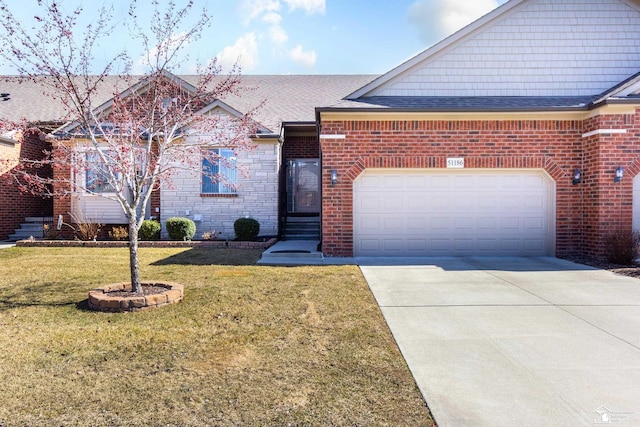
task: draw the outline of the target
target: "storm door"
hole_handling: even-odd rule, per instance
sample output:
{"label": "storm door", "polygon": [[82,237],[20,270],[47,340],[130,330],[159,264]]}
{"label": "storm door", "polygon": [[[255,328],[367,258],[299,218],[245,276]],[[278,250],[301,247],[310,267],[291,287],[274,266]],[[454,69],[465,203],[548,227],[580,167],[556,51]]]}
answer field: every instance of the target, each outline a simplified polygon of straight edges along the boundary
{"label": "storm door", "polygon": [[295,159],[288,161],[287,168],[287,208],[289,213],[320,213],[320,176],[319,159]]}

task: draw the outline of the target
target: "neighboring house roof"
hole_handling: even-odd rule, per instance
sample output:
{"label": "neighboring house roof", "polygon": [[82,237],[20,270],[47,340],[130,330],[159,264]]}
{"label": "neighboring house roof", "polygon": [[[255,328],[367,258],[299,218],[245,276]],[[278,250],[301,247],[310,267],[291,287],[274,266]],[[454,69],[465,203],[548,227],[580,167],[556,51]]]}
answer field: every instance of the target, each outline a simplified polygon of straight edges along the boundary
{"label": "neighboring house roof", "polygon": [[[334,104],[354,90],[373,80],[377,76],[371,75],[244,75],[242,78],[243,86],[248,89],[239,96],[230,96],[223,99],[225,103],[239,111],[247,111],[265,101],[264,106],[257,111],[256,120],[271,131],[278,133],[282,122],[315,122],[315,107]],[[189,82],[194,82],[198,76],[180,76]]]}
{"label": "neighboring house roof", "polygon": [[[257,121],[263,126],[274,133],[279,133],[281,122],[307,122],[315,120],[315,107],[333,104],[348,94],[372,80],[377,76],[370,75],[241,75],[242,86],[247,89],[241,96],[230,96],[221,100],[231,108],[240,112],[244,112],[265,102],[263,107],[256,114]],[[63,107],[60,103],[44,94],[42,85],[32,81],[13,76],[3,77],[0,90],[10,94],[11,100],[0,103],[0,119],[16,122],[23,120],[32,123],[63,123],[67,121]],[[103,84],[99,86],[94,98],[96,106],[105,106],[114,95],[127,89],[120,76],[107,76]],[[187,84],[196,85],[197,76],[179,76]]]}
{"label": "neighboring house roof", "polygon": [[390,96],[462,97],[491,96],[559,97],[588,96],[602,93],[640,70],[640,0],[511,0],[493,11],[346,97],[352,100],[365,97]]}

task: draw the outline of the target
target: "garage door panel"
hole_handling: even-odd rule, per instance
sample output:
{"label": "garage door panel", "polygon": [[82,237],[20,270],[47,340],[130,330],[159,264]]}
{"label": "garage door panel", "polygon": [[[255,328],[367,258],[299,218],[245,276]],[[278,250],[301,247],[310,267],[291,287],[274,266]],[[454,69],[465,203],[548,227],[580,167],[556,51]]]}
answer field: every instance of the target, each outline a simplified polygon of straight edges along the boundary
{"label": "garage door panel", "polygon": [[499,180],[500,184],[500,188],[507,189],[514,189],[518,190],[518,189],[522,188],[522,178],[519,176],[512,175],[504,177],[502,180]]}
{"label": "garage door panel", "polygon": [[545,222],[543,218],[533,217],[529,217],[523,219],[525,229],[533,231],[537,233],[545,229]]}
{"label": "garage door panel", "polygon": [[374,232],[380,228],[380,221],[378,217],[362,217],[357,220],[357,223],[353,225],[360,230],[367,231],[372,231]]}
{"label": "garage door panel", "polygon": [[428,229],[429,223],[426,217],[410,217],[406,219],[407,229],[413,231],[420,230],[424,230]]}
{"label": "garage door panel", "polygon": [[518,217],[506,217],[500,219],[500,230],[512,232],[520,229],[520,218]]}
{"label": "garage door panel", "polygon": [[402,230],[403,230],[404,218],[400,217],[388,217],[384,219],[384,230],[387,231],[398,232]]}
{"label": "garage door panel", "polygon": [[404,190],[405,188],[405,181],[402,176],[398,175],[390,175],[392,176],[388,176],[384,177],[383,182],[384,187],[389,189],[393,189]]}
{"label": "garage door panel", "polygon": [[493,238],[479,238],[477,241],[477,245],[478,249],[483,251],[487,251],[488,254],[495,253],[499,243],[497,239]]}
{"label": "garage door panel", "polygon": [[474,229],[474,218],[470,217],[454,217],[453,220],[453,230],[456,230],[464,232],[470,230]]}
{"label": "garage door panel", "polygon": [[545,199],[543,195],[539,194],[533,194],[529,197],[525,197],[523,203],[523,207],[536,210],[544,207],[545,203]]}
{"label": "garage door panel", "polygon": [[477,219],[477,229],[481,231],[486,231],[495,232],[497,225],[497,219],[493,217],[480,217],[478,218]]}
{"label": "garage door panel", "polygon": [[524,239],[523,242],[523,246],[524,250],[529,251],[535,252],[543,250],[543,241],[540,239]]}
{"label": "garage door panel", "polygon": [[406,207],[411,210],[412,209],[428,209],[429,206],[428,197],[427,195],[417,194],[416,193],[415,197],[408,199],[407,202]]}
{"label": "garage door panel", "polygon": [[500,206],[503,208],[507,209],[511,208],[513,209],[518,208],[522,204],[521,200],[521,196],[517,195],[502,195],[500,198]]}
{"label": "garage door panel", "polygon": [[382,241],[382,244],[385,252],[390,253],[400,253],[404,252],[404,241],[399,238],[389,238]]}
{"label": "garage door panel", "polygon": [[373,175],[365,175],[360,178],[359,186],[362,191],[370,190],[374,190],[380,188],[382,184],[381,181],[382,177]]}
{"label": "garage door panel", "polygon": [[549,255],[553,250],[554,183],[543,171],[523,170],[465,170],[461,171],[439,170],[367,170],[354,182],[354,253],[359,256],[518,255]]}
{"label": "garage door panel", "polygon": [[424,238],[420,238],[416,239],[410,238],[411,239],[407,239],[407,249],[410,251],[423,251],[427,249],[428,245],[428,241]]}

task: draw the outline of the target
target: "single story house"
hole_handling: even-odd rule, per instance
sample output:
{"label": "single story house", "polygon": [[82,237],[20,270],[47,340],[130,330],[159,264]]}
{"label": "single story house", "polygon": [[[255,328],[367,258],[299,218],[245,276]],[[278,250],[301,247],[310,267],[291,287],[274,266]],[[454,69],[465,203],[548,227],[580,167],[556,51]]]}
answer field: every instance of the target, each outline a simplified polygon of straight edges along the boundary
{"label": "single story house", "polygon": [[[258,120],[262,130],[253,137],[259,149],[242,160],[252,172],[233,197],[214,189],[207,194],[200,179],[179,183],[174,191],[163,191],[154,200],[149,213],[164,218],[176,215],[198,219],[199,232],[215,230],[227,233],[235,217],[252,216],[260,221],[264,234],[295,235],[299,224],[318,223],[317,237],[326,256],[375,256],[516,255],[531,256],[580,254],[601,257],[607,237],[618,231],[640,230],[640,0],[511,0],[382,76],[244,76],[245,84],[257,88],[246,97],[221,100],[227,108],[241,112],[260,98],[267,103]],[[53,214],[71,211],[68,201],[55,200]],[[42,111],[30,121],[51,120],[56,116]],[[0,117],[6,110],[8,102],[0,103]],[[194,76],[180,76],[187,82]]]}

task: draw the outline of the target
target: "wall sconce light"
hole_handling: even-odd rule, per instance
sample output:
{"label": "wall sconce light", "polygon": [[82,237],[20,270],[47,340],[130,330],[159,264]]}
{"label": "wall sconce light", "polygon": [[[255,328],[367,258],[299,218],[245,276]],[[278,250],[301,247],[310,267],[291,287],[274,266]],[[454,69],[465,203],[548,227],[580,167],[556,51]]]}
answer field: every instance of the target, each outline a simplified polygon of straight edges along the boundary
{"label": "wall sconce light", "polygon": [[331,184],[332,186],[336,186],[338,182],[338,173],[335,169],[331,171]]}
{"label": "wall sconce light", "polygon": [[573,176],[572,184],[575,185],[581,182],[581,173],[580,169],[575,169]]}
{"label": "wall sconce light", "polygon": [[614,183],[617,183],[621,181],[624,175],[624,171],[622,167],[623,166],[618,166],[618,167],[615,172]]}

